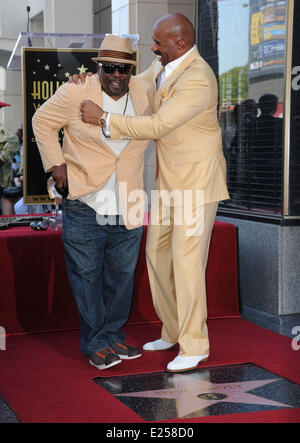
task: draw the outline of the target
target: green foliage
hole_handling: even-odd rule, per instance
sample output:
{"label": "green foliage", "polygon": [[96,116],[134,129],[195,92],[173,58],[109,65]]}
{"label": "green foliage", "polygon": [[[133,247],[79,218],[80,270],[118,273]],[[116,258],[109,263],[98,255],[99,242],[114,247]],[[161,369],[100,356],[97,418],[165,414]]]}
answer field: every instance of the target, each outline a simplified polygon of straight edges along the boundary
{"label": "green foliage", "polygon": [[246,66],[236,67],[224,73],[219,76],[219,98],[220,106],[223,107],[231,106],[248,98],[248,85],[249,81],[248,76],[248,64],[244,65]]}

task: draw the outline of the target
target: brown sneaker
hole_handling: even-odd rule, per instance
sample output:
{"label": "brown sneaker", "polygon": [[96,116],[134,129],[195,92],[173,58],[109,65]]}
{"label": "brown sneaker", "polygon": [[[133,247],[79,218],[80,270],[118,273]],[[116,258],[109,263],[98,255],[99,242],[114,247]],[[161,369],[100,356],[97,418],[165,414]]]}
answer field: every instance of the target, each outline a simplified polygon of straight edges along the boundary
{"label": "brown sneaker", "polygon": [[112,348],[115,353],[122,359],[133,359],[137,358],[141,356],[141,353],[139,349],[133,346],[126,343],[127,342],[123,342],[121,343],[116,343]]}
{"label": "brown sneaker", "polygon": [[110,348],[105,348],[92,355],[89,360],[89,363],[97,368],[101,370],[109,368],[120,363],[121,363],[121,361],[118,355]]}

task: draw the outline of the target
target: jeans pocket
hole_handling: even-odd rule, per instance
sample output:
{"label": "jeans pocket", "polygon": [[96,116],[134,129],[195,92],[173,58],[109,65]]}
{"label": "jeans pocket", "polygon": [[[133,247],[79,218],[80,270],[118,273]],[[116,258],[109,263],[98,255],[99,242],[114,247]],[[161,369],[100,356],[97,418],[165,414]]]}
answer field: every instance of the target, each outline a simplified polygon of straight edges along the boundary
{"label": "jeans pocket", "polygon": [[87,206],[79,200],[73,200],[65,199],[64,197],[62,204],[63,209],[70,209],[70,210],[74,209],[78,209],[83,208],[83,209]]}
{"label": "jeans pocket", "polygon": [[[75,236],[82,235],[86,236],[92,230],[97,226],[96,213],[92,208],[78,200],[69,200],[65,199],[63,202],[62,212],[63,214],[63,238],[67,237],[64,234],[70,235],[72,232],[72,235],[75,234]],[[76,230],[78,232],[76,235]]]}

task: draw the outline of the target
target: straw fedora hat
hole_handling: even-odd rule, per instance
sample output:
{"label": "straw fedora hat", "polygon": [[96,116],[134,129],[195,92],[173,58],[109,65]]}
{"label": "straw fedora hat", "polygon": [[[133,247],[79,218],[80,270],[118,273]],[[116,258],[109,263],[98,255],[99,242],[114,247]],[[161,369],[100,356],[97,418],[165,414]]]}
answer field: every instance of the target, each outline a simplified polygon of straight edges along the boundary
{"label": "straw fedora hat", "polygon": [[128,37],[124,38],[114,35],[108,35],[103,40],[98,53],[98,57],[91,58],[94,62],[116,62],[135,65],[138,63],[134,60],[134,56],[132,48],[132,40]]}

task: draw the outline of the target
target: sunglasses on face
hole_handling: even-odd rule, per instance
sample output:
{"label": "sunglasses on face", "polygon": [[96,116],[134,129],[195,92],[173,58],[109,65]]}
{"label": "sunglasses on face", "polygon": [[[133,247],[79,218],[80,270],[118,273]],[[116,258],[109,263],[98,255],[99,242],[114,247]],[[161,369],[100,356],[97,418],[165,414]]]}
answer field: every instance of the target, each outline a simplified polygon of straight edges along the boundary
{"label": "sunglasses on face", "polygon": [[115,72],[116,68],[120,74],[128,74],[131,68],[131,65],[129,64],[121,64],[117,65],[113,64],[103,64],[99,63],[99,66],[103,69],[104,73],[108,74],[112,74]]}

